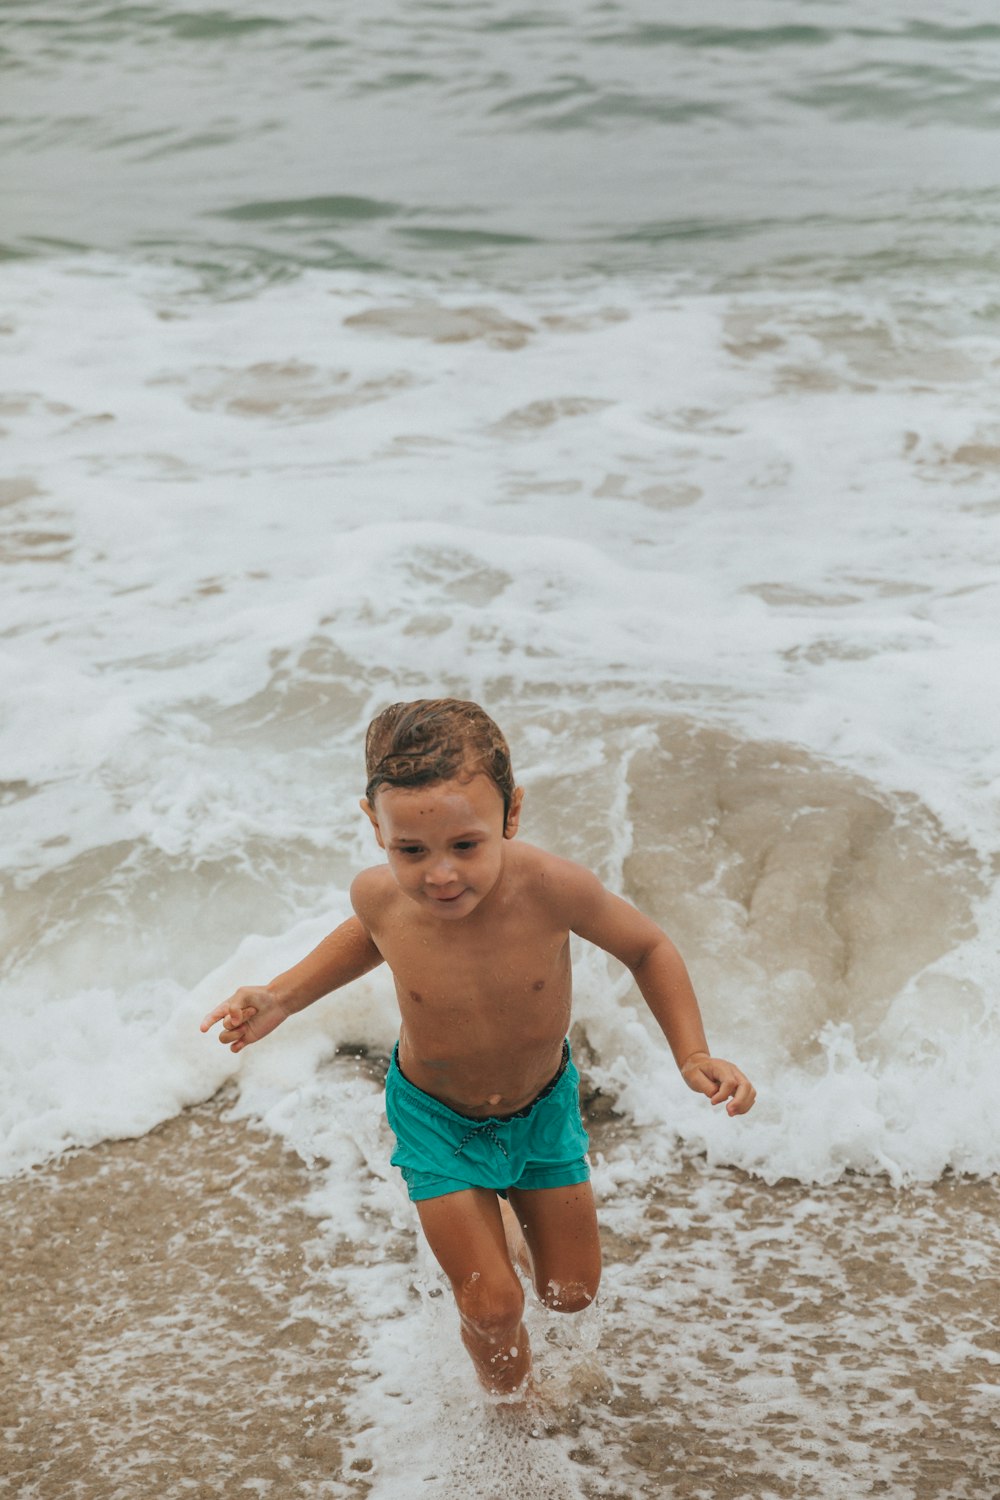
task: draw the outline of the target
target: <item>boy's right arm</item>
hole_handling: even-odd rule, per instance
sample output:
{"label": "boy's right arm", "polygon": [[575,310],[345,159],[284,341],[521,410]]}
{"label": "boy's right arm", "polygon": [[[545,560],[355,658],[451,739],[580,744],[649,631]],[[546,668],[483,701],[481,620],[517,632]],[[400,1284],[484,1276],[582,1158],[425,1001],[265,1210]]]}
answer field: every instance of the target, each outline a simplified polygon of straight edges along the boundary
{"label": "boy's right arm", "polygon": [[384,960],[364,925],[355,915],[340,925],[300,962],[271,981],[266,986],[241,988],[207,1015],[201,1023],[201,1032],[207,1032],[218,1020],[224,1023],[218,1039],[235,1053],[270,1033],[283,1021],[328,993],[358,978],[378,966]]}

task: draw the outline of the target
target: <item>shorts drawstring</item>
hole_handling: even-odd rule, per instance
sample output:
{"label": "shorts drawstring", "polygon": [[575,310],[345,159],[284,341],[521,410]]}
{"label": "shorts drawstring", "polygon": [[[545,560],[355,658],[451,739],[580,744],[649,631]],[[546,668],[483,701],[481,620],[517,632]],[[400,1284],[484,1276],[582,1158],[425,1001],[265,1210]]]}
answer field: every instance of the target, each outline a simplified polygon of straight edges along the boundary
{"label": "shorts drawstring", "polygon": [[463,1137],[461,1141],[454,1151],[454,1155],[460,1155],[468,1142],[481,1132],[485,1132],[492,1144],[500,1150],[505,1157],[510,1156],[500,1138],[492,1121],[487,1120],[470,1128]]}

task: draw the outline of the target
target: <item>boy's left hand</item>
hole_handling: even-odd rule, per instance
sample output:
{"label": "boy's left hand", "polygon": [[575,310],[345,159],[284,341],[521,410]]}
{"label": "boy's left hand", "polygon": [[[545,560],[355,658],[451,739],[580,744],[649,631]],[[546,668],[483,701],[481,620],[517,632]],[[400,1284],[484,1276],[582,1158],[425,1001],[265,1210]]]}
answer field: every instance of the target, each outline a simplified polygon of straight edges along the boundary
{"label": "boy's left hand", "polygon": [[702,1053],[696,1053],[686,1061],[681,1070],[684,1080],[692,1090],[705,1094],[713,1105],[727,1100],[726,1110],[730,1117],[748,1112],[755,1102],[756,1092],[751,1083],[739,1069],[726,1060],[714,1058]]}

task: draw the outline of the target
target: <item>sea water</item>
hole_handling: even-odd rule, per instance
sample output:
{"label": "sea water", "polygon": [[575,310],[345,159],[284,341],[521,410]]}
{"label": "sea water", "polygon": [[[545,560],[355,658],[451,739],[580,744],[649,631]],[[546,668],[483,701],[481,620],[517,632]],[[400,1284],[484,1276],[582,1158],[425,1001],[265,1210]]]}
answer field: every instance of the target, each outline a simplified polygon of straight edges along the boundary
{"label": "sea water", "polygon": [[[593,949],[576,954],[576,1015],[587,1075],[629,1127],[619,1149],[595,1161],[595,1184],[610,1209],[641,1199],[681,1158],[824,1185],[851,1169],[905,1184],[1000,1167],[999,1116],[987,1085],[1000,1063],[997,938],[1000,459],[995,78],[1000,32],[985,1],[880,6],[788,0],[697,6],[368,3],[327,13],[290,3],[120,7],[77,0],[52,9],[9,2],[0,29],[5,58],[0,289],[0,613],[4,1167],[14,1172],[71,1146],[142,1133],[234,1079],[241,1112],[279,1132],[318,1167],[316,1212],[345,1236],[389,1234],[410,1212],[390,1172],[377,1073],[344,1072],[337,1049],[389,1050],[397,1020],[384,970],[318,1005],[238,1060],[196,1030],[201,1015],[237,986],[279,973],[347,914],[351,874],[378,857],[359,809],[364,725],[389,701],[448,693],[482,700],[507,732],[526,797],[523,836],[587,864],[671,931],[690,963],[713,1047],[750,1072],[761,1096],[752,1116],[732,1122],[686,1091],[627,974]],[[388,1265],[356,1285],[375,1359],[392,1372],[422,1338],[456,1413],[468,1398],[465,1370],[454,1372],[432,1264],[419,1269],[420,1334],[391,1315],[412,1290]]]}

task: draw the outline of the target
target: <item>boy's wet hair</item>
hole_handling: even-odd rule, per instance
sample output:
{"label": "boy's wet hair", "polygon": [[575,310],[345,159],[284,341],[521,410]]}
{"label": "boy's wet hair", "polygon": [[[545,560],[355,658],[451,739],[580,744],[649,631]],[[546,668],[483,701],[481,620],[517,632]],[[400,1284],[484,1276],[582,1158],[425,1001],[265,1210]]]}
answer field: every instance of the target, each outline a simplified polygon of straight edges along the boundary
{"label": "boy's wet hair", "polygon": [[505,826],[515,787],[509,748],[501,730],[479,705],[470,701],[444,698],[395,703],[381,712],[370,723],[366,737],[366,798],[373,804],[376,792],[383,786],[415,788],[466,775],[482,773],[491,779],[503,797]]}

